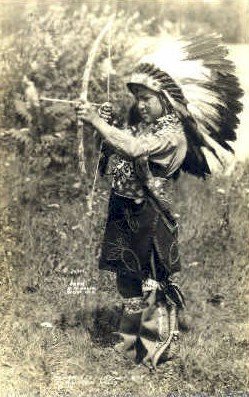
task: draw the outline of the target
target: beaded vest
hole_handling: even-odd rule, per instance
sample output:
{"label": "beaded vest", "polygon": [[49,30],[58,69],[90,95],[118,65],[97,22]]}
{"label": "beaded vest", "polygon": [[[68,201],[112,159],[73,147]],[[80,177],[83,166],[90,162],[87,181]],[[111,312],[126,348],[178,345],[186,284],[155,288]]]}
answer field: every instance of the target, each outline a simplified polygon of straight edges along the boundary
{"label": "beaded vest", "polygon": [[[143,201],[145,194],[142,184],[135,171],[134,161],[125,159],[122,155],[116,153],[111,156],[108,167],[107,174],[112,175],[112,187],[117,195],[133,199],[138,203]],[[125,132],[137,137],[142,136],[155,135],[159,137],[170,132],[174,132],[176,124],[179,123],[179,119],[172,113],[158,119],[156,123],[148,125],[144,123],[140,123],[135,127],[129,127]],[[154,184],[155,189],[164,190],[164,182],[162,178],[150,178],[150,184]]]}

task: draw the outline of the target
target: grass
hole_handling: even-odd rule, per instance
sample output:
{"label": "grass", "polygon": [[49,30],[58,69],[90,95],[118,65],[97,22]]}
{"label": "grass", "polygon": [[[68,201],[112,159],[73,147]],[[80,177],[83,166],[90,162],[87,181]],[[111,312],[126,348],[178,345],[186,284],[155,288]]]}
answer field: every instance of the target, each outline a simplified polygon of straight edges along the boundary
{"label": "grass", "polygon": [[[176,210],[180,217],[180,237],[182,252],[182,270],[179,279],[187,301],[186,315],[191,324],[191,331],[181,334],[179,357],[151,373],[145,367],[136,366],[115,352],[113,346],[115,340],[111,333],[118,327],[122,302],[116,291],[114,275],[105,272],[98,274],[97,265],[106,212],[107,196],[96,198],[93,217],[88,214],[84,195],[80,194],[74,186],[79,181],[72,176],[60,179],[52,175],[46,186],[41,175],[30,175],[27,168],[7,150],[0,148],[0,167],[0,258],[1,296],[0,311],[1,317],[0,342],[0,397],[62,397],[120,396],[124,397],[157,396],[248,396],[248,368],[247,353],[249,341],[248,318],[248,265],[249,221],[248,217],[249,199],[249,163],[235,169],[231,177],[217,176],[206,182],[196,180],[185,175],[174,185]],[[245,110],[242,114],[237,152],[240,157],[245,156],[248,112],[248,75],[245,70],[246,60],[244,47],[234,46],[231,51],[247,94],[244,98]],[[76,293],[67,293],[71,282]]]}
{"label": "grass", "polygon": [[[232,177],[216,176],[204,183],[184,174],[174,187],[176,212],[180,215],[180,238],[182,250],[182,271],[179,277],[187,302],[186,316],[191,323],[191,331],[181,335],[179,356],[176,360],[158,368],[158,372],[149,372],[146,368],[135,365],[114,351],[112,331],[117,330],[122,302],[116,291],[114,276],[108,272],[98,273],[97,265],[106,212],[106,195],[96,197],[93,216],[89,217],[84,199],[80,196],[72,200],[56,197],[48,191],[41,192],[38,204],[20,204],[20,186],[12,190],[12,195],[4,201],[8,204],[1,213],[1,260],[2,294],[1,309],[2,319],[0,339],[1,351],[0,396],[5,397],[109,396],[160,396],[173,395],[180,396],[204,395],[209,396],[248,395],[248,365],[246,352],[249,344],[247,303],[249,295],[248,288],[248,244],[249,164],[236,168]],[[18,164],[14,160],[7,168],[2,162],[2,174],[10,175],[9,166],[13,175],[17,174]],[[35,186],[26,183],[25,190],[32,192]],[[88,243],[92,232],[92,245]]]}

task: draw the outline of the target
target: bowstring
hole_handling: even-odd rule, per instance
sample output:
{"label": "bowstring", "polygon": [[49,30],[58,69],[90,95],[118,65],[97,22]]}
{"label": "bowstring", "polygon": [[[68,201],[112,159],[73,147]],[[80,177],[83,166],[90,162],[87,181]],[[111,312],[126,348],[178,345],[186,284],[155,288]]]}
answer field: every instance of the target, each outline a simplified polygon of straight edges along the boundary
{"label": "bowstring", "polygon": [[108,103],[110,99],[110,78],[111,60],[111,48],[112,32],[112,28],[111,28],[108,35],[108,65],[107,82],[107,99]]}
{"label": "bowstring", "polygon": [[[93,207],[94,195],[98,177],[98,173],[102,151],[103,145],[103,141],[102,139],[100,145],[99,150],[98,157],[94,173],[93,185],[91,191],[90,197],[88,203],[89,217],[92,218],[93,211]],[[108,33],[108,62],[107,83],[107,100],[109,103],[110,99],[110,79],[111,59],[111,48],[112,30],[112,26],[110,30]],[[93,233],[93,229],[91,226],[90,236],[89,247],[93,246],[92,245]]]}

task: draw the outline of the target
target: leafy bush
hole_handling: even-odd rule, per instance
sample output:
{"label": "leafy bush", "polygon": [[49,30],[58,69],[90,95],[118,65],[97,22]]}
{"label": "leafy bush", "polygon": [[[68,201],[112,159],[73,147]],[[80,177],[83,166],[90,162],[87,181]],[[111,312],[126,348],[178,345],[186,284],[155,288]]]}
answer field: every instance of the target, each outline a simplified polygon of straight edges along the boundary
{"label": "leafy bush", "polygon": [[[17,149],[24,162],[29,164],[29,172],[36,175],[40,181],[53,172],[66,171],[76,174],[77,164],[77,129],[74,108],[68,104],[39,101],[40,96],[62,99],[77,100],[80,96],[82,88],[82,78],[89,52],[98,34],[110,19],[111,11],[109,6],[97,6],[92,11],[84,4],[72,13],[70,7],[57,4],[49,7],[46,13],[41,14],[38,9],[27,15],[27,22],[18,33],[3,41],[3,49],[5,53],[5,58],[3,64],[3,81],[2,98],[3,102],[1,122],[3,128],[8,130],[5,134],[5,138],[14,139],[19,142]],[[121,114],[125,113],[129,99],[125,91],[124,82],[127,75],[131,70],[135,60],[130,57],[124,57],[138,37],[144,35],[150,22],[146,21],[142,23],[138,22],[139,16],[138,12],[129,17],[123,12],[119,12],[116,16],[112,31],[111,42],[111,60],[109,58],[109,44],[108,37],[103,40],[98,49],[89,84],[89,92],[88,99],[93,102],[104,103],[107,99],[107,83],[109,74],[111,99],[113,103],[122,103]],[[85,143],[88,158],[96,158],[95,144],[88,130]],[[95,165],[90,163],[88,167],[90,174]],[[84,190],[88,182],[84,180]],[[113,66],[109,64],[112,59]],[[29,177],[26,172],[25,177]]]}
{"label": "leafy bush", "polygon": [[[1,43],[6,56],[2,66],[1,115],[1,142],[4,146],[0,164],[4,185],[2,205],[6,205],[0,216],[0,236],[3,243],[0,251],[3,300],[1,310],[3,317],[1,340],[4,356],[2,365],[1,388],[6,395],[31,395],[38,394],[56,396],[66,393],[72,395],[123,394],[130,390],[133,395],[162,395],[168,392],[178,395],[190,395],[206,392],[210,395],[228,395],[248,390],[246,382],[246,349],[248,342],[246,331],[248,290],[247,286],[248,240],[248,181],[249,165],[238,166],[230,177],[214,176],[205,182],[184,174],[174,185],[175,193],[173,200],[179,217],[182,258],[182,270],[179,279],[187,300],[187,312],[191,319],[191,331],[182,336],[179,358],[157,374],[146,372],[145,377],[142,368],[133,368],[109,346],[113,343],[111,332],[117,328],[122,303],[116,289],[113,274],[98,271],[98,259],[106,216],[107,194],[98,186],[92,213],[88,213],[84,202],[91,183],[90,178],[82,181],[77,172],[75,115],[70,105],[38,103],[38,95],[75,99],[80,95],[82,75],[88,54],[95,37],[109,19],[110,9],[92,2],[91,6],[52,5],[41,11],[42,5],[34,6],[32,15],[26,15],[27,23],[16,35]],[[133,58],[124,57],[138,35],[146,34],[148,26],[155,32],[155,21],[140,23],[141,15],[120,12],[117,16],[112,37],[112,61],[116,72],[111,75],[111,101],[124,104],[120,114],[125,113],[129,100],[125,93],[123,80],[132,68]],[[108,64],[108,44],[106,39],[101,45],[92,75],[88,98],[95,102],[106,101],[106,79]],[[76,294],[69,293],[70,282],[83,283],[83,291]],[[86,143],[90,152],[94,153],[94,145],[90,138]],[[71,376],[74,382],[70,386],[64,380]],[[134,379],[131,369],[140,376]],[[154,8],[154,2],[148,2],[150,8]],[[7,189],[12,194],[8,201]]]}

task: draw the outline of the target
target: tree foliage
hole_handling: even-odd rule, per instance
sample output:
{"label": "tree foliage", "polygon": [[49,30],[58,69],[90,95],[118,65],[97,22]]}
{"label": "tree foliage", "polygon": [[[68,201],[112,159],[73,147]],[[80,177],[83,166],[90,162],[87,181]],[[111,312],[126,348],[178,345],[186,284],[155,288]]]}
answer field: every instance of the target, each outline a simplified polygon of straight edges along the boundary
{"label": "tree foliage", "polygon": [[[88,97],[90,101],[101,103],[107,100],[107,75],[110,74],[110,100],[118,106],[120,116],[124,118],[130,100],[125,87],[125,82],[136,61],[136,53],[130,51],[134,43],[140,37],[146,37],[161,32],[173,34],[203,31],[216,30],[225,32],[225,28],[229,30],[224,36],[231,41],[237,40],[233,34],[239,25],[238,8],[233,0],[226,1],[227,7],[224,7],[224,0],[217,6],[196,2],[180,2],[166,0],[162,2],[130,1],[120,3],[108,1],[100,3],[85,0],[83,3],[59,1],[55,3],[47,2],[30,2],[5,5],[9,11],[1,26],[3,38],[1,43],[2,61],[0,65],[2,78],[0,97],[0,122],[4,130],[5,141],[9,141],[13,148],[13,141],[19,142],[16,147],[26,163],[30,161],[30,169],[34,174],[38,169],[44,173],[64,170],[70,168],[75,174],[77,163],[76,118],[73,106],[67,104],[42,102],[38,99],[43,96],[61,99],[77,100],[81,92],[82,77],[90,49],[95,39],[114,11],[117,11],[111,39],[111,66],[108,57],[108,37],[101,43],[91,75]],[[86,147],[93,160],[96,156],[95,145],[89,133]],[[227,18],[233,18],[233,28],[228,29]],[[95,167],[91,163],[90,172]]]}
{"label": "tree foliage", "polygon": [[[41,13],[37,5],[32,11],[28,7],[27,23],[15,34],[8,37],[2,44],[2,50],[5,55],[2,66],[3,81],[1,94],[3,105],[1,109],[1,124],[6,131],[5,138],[13,138],[19,142],[18,149],[21,155],[25,154],[25,162],[39,159],[39,169],[61,169],[68,165],[76,167],[77,159],[76,119],[74,109],[70,104],[45,102],[38,100],[42,96],[70,100],[77,100],[80,96],[82,88],[82,77],[90,49],[98,34],[110,19],[112,12],[109,6],[97,6],[92,10],[84,4],[73,11],[71,6],[56,4],[48,8],[45,13]],[[128,53],[137,37],[145,35],[150,21],[140,23],[138,12],[130,16],[121,11],[117,14],[111,37],[112,45],[111,66],[108,49],[110,44],[108,37],[100,44],[91,74],[88,99],[93,102],[104,103],[107,99],[107,76],[109,76],[111,99],[113,103],[123,104],[120,114],[124,114],[129,100],[124,88],[126,76],[132,69],[135,58],[124,57],[124,53]],[[93,152],[94,159],[94,142],[88,138],[87,150]],[[35,171],[34,163],[31,168]]]}

